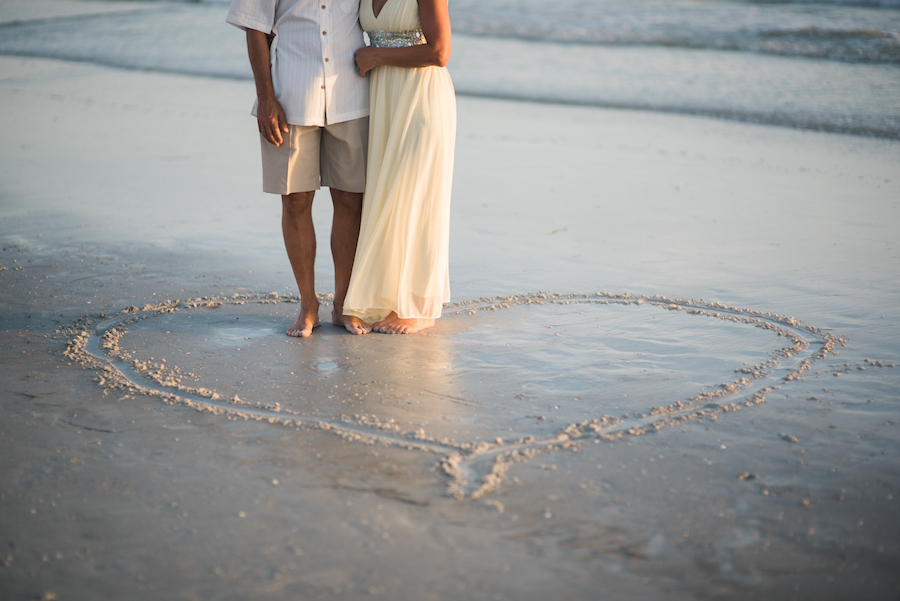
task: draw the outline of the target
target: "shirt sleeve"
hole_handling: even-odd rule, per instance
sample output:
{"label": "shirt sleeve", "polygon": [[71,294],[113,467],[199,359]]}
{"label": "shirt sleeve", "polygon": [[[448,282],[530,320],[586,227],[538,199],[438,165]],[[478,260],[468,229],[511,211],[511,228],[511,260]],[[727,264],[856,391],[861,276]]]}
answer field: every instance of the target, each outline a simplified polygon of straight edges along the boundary
{"label": "shirt sleeve", "polygon": [[243,30],[251,29],[263,32],[268,34],[272,31],[275,19],[277,0],[233,0],[225,21]]}

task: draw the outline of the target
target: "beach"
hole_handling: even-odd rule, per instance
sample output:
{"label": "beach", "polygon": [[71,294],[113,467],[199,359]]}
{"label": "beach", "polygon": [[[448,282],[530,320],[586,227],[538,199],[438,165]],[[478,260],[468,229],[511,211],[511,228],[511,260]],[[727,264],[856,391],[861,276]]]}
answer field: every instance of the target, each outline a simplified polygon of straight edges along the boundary
{"label": "beach", "polygon": [[[0,249],[0,391],[0,595],[5,599],[750,599],[896,599],[899,593],[900,490],[900,251],[897,244],[900,152],[889,107],[862,110],[846,128],[836,116],[845,90],[822,102],[821,132],[775,107],[766,123],[745,112],[724,119],[684,104],[669,111],[589,106],[576,99],[517,99],[476,88],[484,73],[464,70],[490,40],[462,35],[455,42],[461,84],[451,229],[451,300],[436,328],[414,336],[352,336],[325,322],[308,340],[284,336],[300,305],[281,241],[279,199],[262,193],[250,80],[6,50],[0,58]],[[6,31],[47,20],[169,14],[152,3],[43,1],[5,18]],[[313,209],[320,243],[315,272],[327,323],[333,274],[326,242],[332,216],[325,189]],[[222,6],[172,7],[205,18]]]}

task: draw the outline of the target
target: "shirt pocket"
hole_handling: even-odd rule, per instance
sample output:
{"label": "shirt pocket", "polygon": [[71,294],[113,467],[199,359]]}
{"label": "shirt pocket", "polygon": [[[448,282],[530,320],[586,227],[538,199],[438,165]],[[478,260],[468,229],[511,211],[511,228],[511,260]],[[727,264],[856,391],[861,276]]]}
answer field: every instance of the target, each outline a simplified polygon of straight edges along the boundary
{"label": "shirt pocket", "polygon": [[360,0],[342,0],[341,7],[345,13],[351,13],[356,12],[357,14],[359,10]]}

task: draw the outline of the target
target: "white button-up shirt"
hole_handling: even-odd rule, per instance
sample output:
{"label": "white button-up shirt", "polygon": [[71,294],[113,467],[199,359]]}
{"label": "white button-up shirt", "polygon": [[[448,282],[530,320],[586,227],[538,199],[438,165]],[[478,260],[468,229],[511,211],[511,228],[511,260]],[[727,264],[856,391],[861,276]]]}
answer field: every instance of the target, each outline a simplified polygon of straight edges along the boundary
{"label": "white button-up shirt", "polygon": [[358,18],[360,0],[233,0],[226,21],[236,27],[277,34],[271,46],[271,66],[274,91],[290,125],[321,126],[368,116],[368,80],[356,71],[355,52],[365,44]]}

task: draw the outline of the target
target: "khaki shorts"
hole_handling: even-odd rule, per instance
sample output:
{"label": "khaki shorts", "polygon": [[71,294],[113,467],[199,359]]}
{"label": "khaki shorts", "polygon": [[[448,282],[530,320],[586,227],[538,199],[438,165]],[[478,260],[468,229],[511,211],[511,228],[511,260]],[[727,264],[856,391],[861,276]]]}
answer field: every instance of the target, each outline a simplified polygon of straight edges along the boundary
{"label": "khaki shorts", "polygon": [[290,131],[283,135],[285,141],[277,147],[267,141],[260,135],[262,156],[263,190],[267,193],[286,195],[292,193],[313,191],[325,186],[347,192],[362,193],[365,189],[366,160],[368,137],[368,117],[320,127],[289,125]]}

